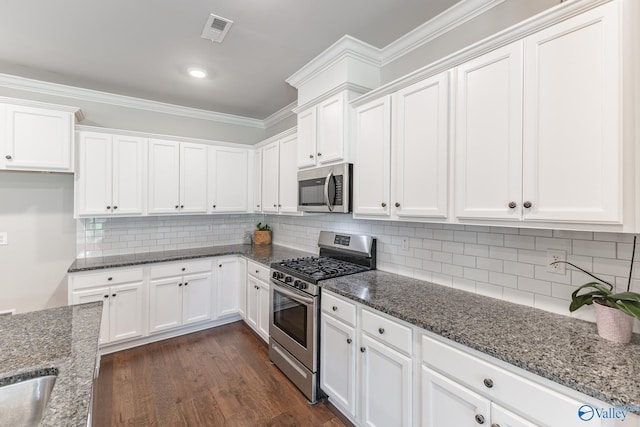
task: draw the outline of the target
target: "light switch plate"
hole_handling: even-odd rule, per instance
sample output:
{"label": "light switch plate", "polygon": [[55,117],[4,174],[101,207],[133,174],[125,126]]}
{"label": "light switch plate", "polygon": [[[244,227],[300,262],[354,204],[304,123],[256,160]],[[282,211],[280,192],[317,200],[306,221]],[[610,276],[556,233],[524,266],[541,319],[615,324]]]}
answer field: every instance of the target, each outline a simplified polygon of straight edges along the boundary
{"label": "light switch plate", "polygon": [[8,245],[8,233],[6,232],[0,232],[0,245]]}

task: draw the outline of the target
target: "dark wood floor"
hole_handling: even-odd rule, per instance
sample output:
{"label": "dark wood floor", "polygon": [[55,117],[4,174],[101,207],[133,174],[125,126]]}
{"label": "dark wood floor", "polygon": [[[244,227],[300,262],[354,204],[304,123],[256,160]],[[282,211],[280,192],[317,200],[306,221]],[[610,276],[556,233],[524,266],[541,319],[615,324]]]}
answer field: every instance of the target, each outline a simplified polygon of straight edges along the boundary
{"label": "dark wood floor", "polygon": [[104,356],[101,361],[100,375],[94,387],[94,426],[304,426],[345,426],[350,424],[327,402],[309,405],[306,399],[268,359],[268,347],[241,321],[232,324]]}

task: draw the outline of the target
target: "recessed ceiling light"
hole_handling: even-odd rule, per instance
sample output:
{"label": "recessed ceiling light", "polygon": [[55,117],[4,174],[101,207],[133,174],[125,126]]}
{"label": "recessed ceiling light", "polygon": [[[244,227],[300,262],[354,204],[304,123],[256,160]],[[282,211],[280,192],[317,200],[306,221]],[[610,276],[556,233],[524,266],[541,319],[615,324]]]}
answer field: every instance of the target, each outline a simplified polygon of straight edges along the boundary
{"label": "recessed ceiling light", "polygon": [[200,68],[190,68],[186,71],[188,71],[189,75],[195,78],[201,79],[206,77],[207,75],[206,71]]}

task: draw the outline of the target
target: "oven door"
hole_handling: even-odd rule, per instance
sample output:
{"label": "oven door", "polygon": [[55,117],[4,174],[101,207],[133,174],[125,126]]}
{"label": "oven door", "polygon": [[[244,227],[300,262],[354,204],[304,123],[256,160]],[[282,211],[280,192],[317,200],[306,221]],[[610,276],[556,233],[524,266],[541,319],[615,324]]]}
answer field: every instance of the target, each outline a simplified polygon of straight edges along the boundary
{"label": "oven door", "polygon": [[272,279],[270,297],[270,319],[269,332],[271,337],[312,372],[317,372],[316,341],[317,333],[318,309],[317,298],[297,291],[293,288],[282,285]]}

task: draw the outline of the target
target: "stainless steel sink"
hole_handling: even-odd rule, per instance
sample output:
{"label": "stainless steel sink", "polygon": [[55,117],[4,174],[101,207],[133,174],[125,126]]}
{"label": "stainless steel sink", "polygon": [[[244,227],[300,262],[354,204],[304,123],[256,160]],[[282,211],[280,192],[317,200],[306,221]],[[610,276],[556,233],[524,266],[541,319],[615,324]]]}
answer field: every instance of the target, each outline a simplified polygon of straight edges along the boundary
{"label": "stainless steel sink", "polygon": [[0,387],[0,427],[36,426],[40,424],[47,404],[57,376],[55,375],[43,375],[6,385]]}

